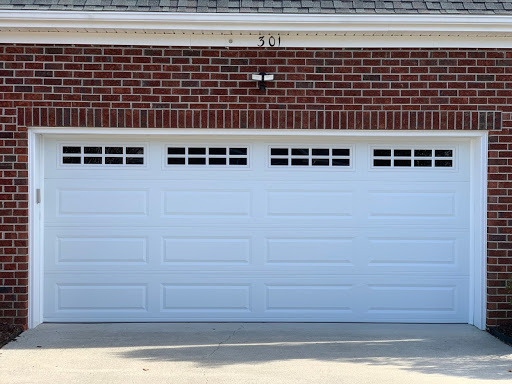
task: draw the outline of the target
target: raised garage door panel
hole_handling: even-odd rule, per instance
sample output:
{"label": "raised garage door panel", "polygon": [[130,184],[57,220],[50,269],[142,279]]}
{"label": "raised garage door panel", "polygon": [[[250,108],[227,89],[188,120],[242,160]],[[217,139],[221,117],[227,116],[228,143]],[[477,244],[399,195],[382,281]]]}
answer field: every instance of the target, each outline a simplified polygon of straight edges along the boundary
{"label": "raised garage door panel", "polygon": [[48,137],[45,142],[44,216],[45,220],[44,320],[53,321],[333,321],[468,322],[469,276],[469,144],[444,138],[442,142],[409,139],[391,143],[384,140],[260,138],[230,139],[163,137],[140,141],[135,137],[82,138]]}

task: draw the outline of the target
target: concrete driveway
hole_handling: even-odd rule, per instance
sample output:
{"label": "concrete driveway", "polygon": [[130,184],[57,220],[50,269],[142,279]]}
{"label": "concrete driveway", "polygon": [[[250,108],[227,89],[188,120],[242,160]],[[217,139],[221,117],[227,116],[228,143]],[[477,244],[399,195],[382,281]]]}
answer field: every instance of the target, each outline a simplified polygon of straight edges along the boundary
{"label": "concrete driveway", "polygon": [[28,331],[0,350],[0,384],[65,384],[82,383],[93,384],[164,383],[169,384],[214,383],[305,383],[348,384],[371,383],[385,384],[480,383],[512,382],[512,349],[486,333],[468,325],[343,324],[207,323],[167,323],[163,324],[45,324]]}

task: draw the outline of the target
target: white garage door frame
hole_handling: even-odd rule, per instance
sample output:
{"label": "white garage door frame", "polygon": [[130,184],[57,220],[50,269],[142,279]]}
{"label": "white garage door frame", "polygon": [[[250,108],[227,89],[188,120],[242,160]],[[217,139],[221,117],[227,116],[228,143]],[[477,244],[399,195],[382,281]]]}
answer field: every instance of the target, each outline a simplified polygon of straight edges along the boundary
{"label": "white garage door frame", "polygon": [[388,138],[397,137],[405,138],[409,137],[414,140],[452,138],[470,141],[471,170],[470,193],[470,282],[469,323],[481,329],[486,329],[486,222],[488,136],[487,132],[458,131],[354,131],[304,131],[264,130],[233,130],[175,129],[171,130],[155,129],[94,129],[72,128],[45,128],[31,127],[28,131],[29,163],[29,327],[32,328],[43,322],[43,235],[43,197],[40,192],[43,184],[43,170],[44,134],[81,135],[88,135],[96,137],[103,135],[117,135],[147,137],[157,135],[173,135],[188,136],[192,140],[196,137],[219,137],[223,136],[236,137],[288,136],[293,137],[313,137]]}

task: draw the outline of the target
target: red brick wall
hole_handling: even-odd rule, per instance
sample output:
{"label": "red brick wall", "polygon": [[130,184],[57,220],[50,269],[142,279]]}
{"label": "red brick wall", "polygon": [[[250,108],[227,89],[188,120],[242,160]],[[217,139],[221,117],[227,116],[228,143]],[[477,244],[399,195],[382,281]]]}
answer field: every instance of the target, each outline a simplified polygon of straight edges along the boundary
{"label": "red brick wall", "polygon": [[[436,49],[276,49],[80,46],[38,45],[0,45],[0,208],[1,212],[0,263],[0,319],[26,324],[27,312],[27,151],[26,126],[205,128],[328,129],[397,129],[462,130],[477,129],[490,131],[489,165],[488,290],[488,326],[512,319],[512,307],[507,302],[512,296],[506,296],[505,281],[512,272],[512,180],[512,94],[512,50]],[[275,74],[275,81],[268,83],[266,92],[259,91],[249,75],[262,71]]]}

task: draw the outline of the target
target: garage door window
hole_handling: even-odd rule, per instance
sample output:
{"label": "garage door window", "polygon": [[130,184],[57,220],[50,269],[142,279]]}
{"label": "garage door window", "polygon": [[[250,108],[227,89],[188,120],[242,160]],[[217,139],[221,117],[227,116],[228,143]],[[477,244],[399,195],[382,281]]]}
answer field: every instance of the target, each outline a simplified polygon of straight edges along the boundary
{"label": "garage door window", "polygon": [[454,162],[454,149],[449,149],[417,148],[373,148],[372,155],[373,155],[372,166],[378,168],[453,168]]}
{"label": "garage door window", "polygon": [[131,146],[115,145],[107,146],[85,145],[62,145],[62,156],[61,160],[63,165],[105,166],[118,165],[144,165],[144,158],[145,148],[142,146]]}
{"label": "garage door window", "polygon": [[296,167],[312,166],[325,167],[351,167],[351,148],[310,147],[270,147],[270,164],[273,168],[275,166]]}
{"label": "garage door window", "polygon": [[167,149],[167,166],[174,166],[186,165],[195,166],[248,166],[248,147],[215,147],[193,146],[188,147],[184,146],[169,146]]}

